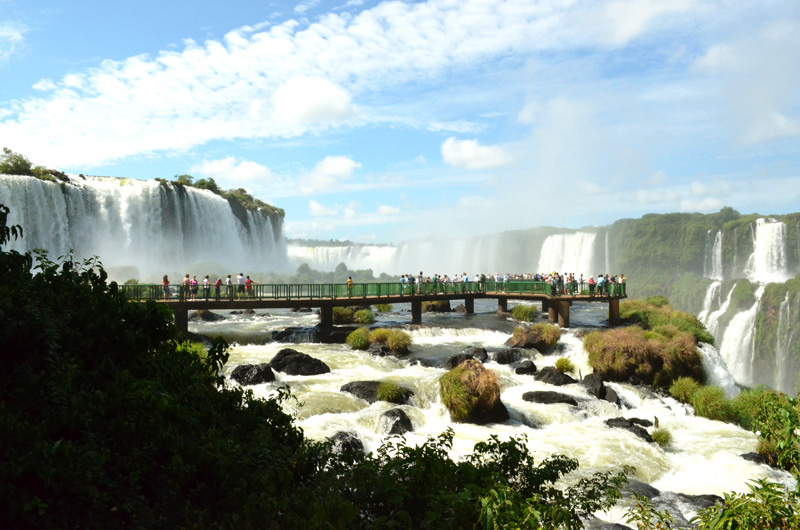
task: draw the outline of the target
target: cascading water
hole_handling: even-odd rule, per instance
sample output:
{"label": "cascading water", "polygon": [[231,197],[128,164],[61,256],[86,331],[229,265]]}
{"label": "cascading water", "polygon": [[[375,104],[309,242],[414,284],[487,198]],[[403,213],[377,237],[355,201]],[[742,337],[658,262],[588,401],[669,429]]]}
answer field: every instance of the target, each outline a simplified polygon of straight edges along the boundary
{"label": "cascading water", "polygon": [[759,218],[756,222],[754,237],[754,251],[748,261],[746,272],[748,279],[756,283],[784,282],[791,277],[787,267],[786,236],[786,224],[775,220]]}
{"label": "cascading water", "polygon": [[701,320],[713,337],[718,344],[721,340],[719,326],[719,318],[726,313],[730,304],[734,288],[732,286],[731,289],[723,302],[716,311],[706,313],[705,318]]}
{"label": "cascading water", "polygon": [[698,315],[698,319],[709,329],[709,317],[712,307],[721,305],[720,296],[721,298],[721,289],[722,281],[713,281],[708,287],[704,299],[703,307],[701,311]]}
{"label": "cascading water", "polygon": [[[197,273],[222,273],[226,271],[283,271],[287,269],[286,243],[282,233],[282,218],[248,210],[237,216],[227,200],[206,190],[162,184],[156,181],[71,176],[67,182],[57,184],[23,176],[3,176],[0,180],[0,201],[11,209],[9,222],[22,224],[25,237],[11,244],[12,249],[22,251],[43,247],[54,259],[73,250],[78,259],[98,255],[106,267],[137,267],[141,280],[158,281],[162,274],[187,271],[194,264],[202,263],[207,269]],[[214,265],[222,270],[209,270]]]}
{"label": "cascading water", "polygon": [[705,343],[699,343],[698,348],[705,373],[707,377],[707,384],[722,388],[729,399],[735,397],[738,392],[738,388],[734,379],[728,368],[726,363],[719,351],[712,345]]}
{"label": "cascading water", "polygon": [[711,233],[710,229],[707,235],[706,250],[706,254],[704,262],[704,277],[716,280],[723,280],[722,247],[722,231],[717,231],[713,243],[709,246]]}
{"label": "cascading water", "polygon": [[287,250],[289,258],[298,265],[306,262],[312,269],[321,270],[334,270],[337,265],[344,262],[351,270],[371,269],[381,272],[393,269],[397,256],[397,247],[392,246],[372,245],[324,246],[309,246],[289,243]]}
{"label": "cascading water", "polygon": [[537,272],[571,272],[577,275],[582,273],[588,276],[592,274],[591,268],[593,264],[595,233],[581,232],[567,234],[559,234],[548,236],[542,247],[541,254],[539,259]]}
{"label": "cascading water", "polygon": [[743,385],[752,386],[754,382],[753,377],[754,341],[755,320],[761,298],[766,288],[762,285],[754,292],[756,300],[752,307],[735,315],[731,320],[725,331],[721,346],[720,352],[736,381]]}
{"label": "cascading water", "polygon": [[790,300],[790,295],[787,291],[784,301],[781,304],[779,310],[779,317],[776,333],[776,337],[775,360],[776,364],[775,369],[776,389],[792,394],[796,391],[795,385],[796,379],[796,374],[792,374],[787,367],[789,366],[788,359],[790,348],[795,342],[797,333],[797,328],[792,324],[797,317],[793,312],[793,307]]}

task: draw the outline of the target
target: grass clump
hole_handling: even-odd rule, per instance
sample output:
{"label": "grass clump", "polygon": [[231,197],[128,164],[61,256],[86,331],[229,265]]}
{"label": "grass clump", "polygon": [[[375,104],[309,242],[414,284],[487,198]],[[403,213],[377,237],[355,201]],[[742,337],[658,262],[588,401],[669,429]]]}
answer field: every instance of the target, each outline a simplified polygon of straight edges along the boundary
{"label": "grass clump", "polygon": [[531,305],[520,304],[512,308],[511,314],[514,319],[521,321],[531,322],[535,320],[538,315],[538,311],[535,306]]}
{"label": "grass clump", "polygon": [[697,415],[710,419],[727,422],[731,422],[736,416],[734,408],[731,403],[726,398],[724,392],[721,388],[713,386],[701,386],[692,394],[691,403],[694,408]]}
{"label": "grass clump", "polygon": [[371,332],[370,337],[370,343],[376,343],[385,344],[392,330],[388,328],[377,328]]}
{"label": "grass clump", "polygon": [[670,446],[673,440],[671,432],[669,430],[662,428],[657,428],[651,433],[651,437],[655,443],[657,443],[660,447],[665,448]]}
{"label": "grass clump", "polygon": [[375,316],[371,310],[367,309],[362,309],[353,313],[353,320],[360,324],[371,324],[375,322]]}
{"label": "grass clump", "polygon": [[391,352],[395,354],[402,355],[409,353],[409,348],[412,341],[411,336],[403,330],[396,329],[391,331],[386,341],[386,344]]}
{"label": "grass clump", "polygon": [[377,388],[377,400],[400,404],[404,404],[403,393],[399,385],[390,381],[382,381]]}
{"label": "grass clump", "polygon": [[629,323],[638,324],[645,329],[656,331],[663,330],[665,326],[672,326],[679,331],[691,334],[697,342],[714,343],[714,338],[694,315],[681,311],[674,310],[668,303],[667,299],[663,295],[640,300],[625,300],[620,303],[620,318]]}
{"label": "grass clump", "polygon": [[345,324],[350,324],[354,322],[354,318],[353,312],[350,308],[346,307],[333,307],[332,313],[333,319],[333,323],[338,325]]}
{"label": "grass clump", "polygon": [[453,421],[460,422],[472,421],[481,414],[493,409],[499,401],[500,393],[497,374],[487,369],[478,361],[470,359],[454,368],[442,377],[439,382],[441,399],[447,408]]}
{"label": "grass clump", "polygon": [[392,304],[376,304],[375,307],[377,311],[383,313],[390,312],[394,309],[393,308]]}
{"label": "grass clump", "polygon": [[555,367],[559,372],[564,373],[571,373],[575,371],[575,366],[573,362],[569,359],[565,357],[562,357],[556,360]]}
{"label": "grass clump", "polygon": [[350,333],[345,340],[346,344],[352,348],[358,350],[366,350],[370,344],[370,332],[365,328],[358,328]]}
{"label": "grass clump", "polygon": [[680,377],[673,382],[669,389],[670,394],[679,401],[683,403],[691,403],[691,399],[694,393],[702,386],[696,381],[690,377]]}

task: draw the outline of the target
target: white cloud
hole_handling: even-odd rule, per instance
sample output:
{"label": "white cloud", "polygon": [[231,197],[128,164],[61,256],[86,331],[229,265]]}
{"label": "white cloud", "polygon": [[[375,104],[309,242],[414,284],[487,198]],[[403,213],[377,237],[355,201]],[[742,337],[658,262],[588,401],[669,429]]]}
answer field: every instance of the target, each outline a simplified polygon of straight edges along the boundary
{"label": "white cloud", "polygon": [[451,166],[472,170],[490,169],[508,164],[512,159],[511,155],[502,148],[498,146],[482,146],[478,144],[477,140],[456,140],[453,136],[444,141],[441,147],[441,153],[444,161]]}
{"label": "white cloud", "polygon": [[0,22],[0,60],[5,60],[15,53],[18,49],[24,45],[25,40],[24,35],[27,31],[27,26],[12,22]]}
{"label": "white cloud", "polygon": [[356,113],[356,108],[352,105],[350,95],[345,90],[326,79],[310,77],[294,77],[279,87],[273,95],[273,102],[275,109],[275,116],[279,121],[289,124],[313,124],[319,122],[328,122],[346,119]]}
{"label": "white cloud", "polygon": [[401,210],[399,207],[394,207],[387,205],[379,205],[377,212],[380,216],[392,216],[400,214]]}
{"label": "white cloud", "polygon": [[303,14],[310,9],[312,9],[318,5],[320,0],[308,0],[299,3],[295,6],[294,11],[299,14]]}
{"label": "white cloud", "polygon": [[237,159],[232,156],[221,159],[208,161],[206,159],[202,163],[193,165],[189,171],[192,175],[208,178],[214,178],[217,183],[223,187],[239,187],[245,184],[252,183],[264,183],[273,179],[269,169],[257,163],[249,161],[241,161],[237,163]]}
{"label": "white cloud", "polygon": [[347,219],[354,219],[356,216],[356,210],[353,208],[345,208],[343,214],[344,212],[344,218]]}
{"label": "white cloud", "polygon": [[710,213],[718,211],[725,205],[721,200],[712,197],[708,197],[701,200],[685,199],[680,202],[680,210],[683,212],[693,212]]}
{"label": "white cloud", "polygon": [[299,187],[301,193],[306,194],[326,192],[335,190],[341,182],[350,178],[355,170],[363,165],[345,156],[328,156],[318,162],[309,176],[301,178]]}
{"label": "white cloud", "polygon": [[333,216],[338,214],[338,210],[334,208],[327,207],[313,200],[309,200],[309,211],[310,215],[315,217],[322,216]]}

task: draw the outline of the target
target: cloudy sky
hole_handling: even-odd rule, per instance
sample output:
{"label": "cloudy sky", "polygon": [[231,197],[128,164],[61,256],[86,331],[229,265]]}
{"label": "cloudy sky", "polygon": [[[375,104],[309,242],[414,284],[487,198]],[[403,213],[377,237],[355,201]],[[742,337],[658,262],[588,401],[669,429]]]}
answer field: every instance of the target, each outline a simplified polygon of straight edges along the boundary
{"label": "cloudy sky", "polygon": [[800,3],[796,0],[508,0],[435,0],[425,1],[313,0],[293,2],[191,0],[119,2],[105,0],[0,0],[0,145],[27,155],[34,163],[75,173],[146,179],[184,174],[214,179],[225,188],[244,187],[257,197],[286,210],[287,237],[392,242],[431,235],[475,234],[545,225],[572,227],[598,225],[651,212],[713,212],[728,204],[744,213],[782,213],[800,210]]}

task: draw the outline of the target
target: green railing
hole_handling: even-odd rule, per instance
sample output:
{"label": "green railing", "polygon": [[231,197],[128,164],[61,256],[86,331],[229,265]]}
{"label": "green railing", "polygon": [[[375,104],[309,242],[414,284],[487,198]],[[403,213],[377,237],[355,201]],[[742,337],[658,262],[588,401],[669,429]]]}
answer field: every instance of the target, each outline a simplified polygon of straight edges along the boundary
{"label": "green railing", "polygon": [[178,284],[169,286],[169,295],[165,294],[163,286],[155,284],[121,285],[120,289],[127,298],[134,300],[158,300],[162,299],[181,300],[248,300],[337,299],[347,298],[354,299],[370,297],[448,294],[495,293],[516,294],[538,294],[552,296],[625,296],[625,284],[608,284],[606,289],[591,289],[587,282],[574,282],[555,287],[546,282],[511,280],[507,282],[463,282],[404,284],[398,282],[388,283],[324,284],[253,284],[248,288],[244,285],[221,286],[219,290],[212,286],[207,289],[198,284],[196,294],[188,287]]}

